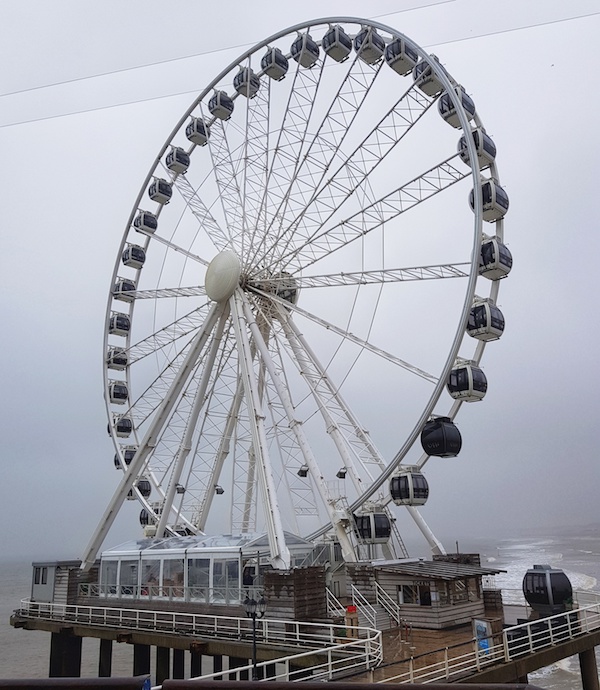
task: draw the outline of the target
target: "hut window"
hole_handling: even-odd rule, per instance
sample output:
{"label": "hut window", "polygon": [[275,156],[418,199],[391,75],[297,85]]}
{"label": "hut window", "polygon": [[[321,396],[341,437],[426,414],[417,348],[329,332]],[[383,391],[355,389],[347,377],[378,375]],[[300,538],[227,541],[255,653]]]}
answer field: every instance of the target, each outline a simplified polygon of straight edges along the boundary
{"label": "hut window", "polygon": [[163,563],[163,588],[167,589],[162,593],[167,596],[172,596],[179,597],[183,596],[184,572],[184,561],[182,557],[181,559],[165,559]]}
{"label": "hut window", "polygon": [[208,593],[210,570],[210,559],[196,558],[188,560],[188,585],[190,589],[190,596],[195,599],[201,599],[205,601]]}
{"label": "hut window", "polygon": [[116,594],[117,576],[117,561],[103,561],[101,568],[101,581],[103,594]]}
{"label": "hut window", "polygon": [[141,580],[142,594],[152,595],[156,596],[158,593],[158,587],[160,576],[160,560],[151,559],[142,560],[141,573]]}
{"label": "hut window", "polygon": [[430,587],[427,583],[426,585],[418,585],[418,598],[419,596],[418,603],[422,606],[431,606],[431,594]]}
{"label": "hut window", "polygon": [[120,565],[120,572],[119,583],[121,586],[121,594],[128,595],[133,595],[138,582],[138,561],[123,560]]}
{"label": "hut window", "polygon": [[416,604],[418,601],[418,590],[416,586],[412,585],[399,585],[398,588],[398,601],[400,605],[407,604]]}
{"label": "hut window", "polygon": [[456,580],[453,584],[453,602],[456,603],[457,602],[468,601],[468,595],[467,582],[460,580]]}

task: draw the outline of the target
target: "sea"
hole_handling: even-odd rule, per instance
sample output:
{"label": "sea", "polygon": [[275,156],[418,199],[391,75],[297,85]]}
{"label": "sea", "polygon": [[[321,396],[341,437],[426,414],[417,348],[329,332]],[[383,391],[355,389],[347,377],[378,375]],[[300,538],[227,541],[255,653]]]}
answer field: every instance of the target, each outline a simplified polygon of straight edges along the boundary
{"label": "sea", "polygon": [[[574,590],[600,591],[600,524],[577,527],[554,528],[550,534],[541,532],[503,538],[473,538],[460,543],[460,551],[481,554],[481,564],[507,571],[495,576],[495,585],[505,590],[520,591],[525,571],[534,564],[544,564],[563,569],[570,579]],[[0,562],[0,679],[45,678],[48,674],[50,643],[50,634],[42,631],[27,631],[12,628],[9,621],[12,611],[18,607],[20,600],[29,596],[32,570],[30,563]],[[574,656],[530,674],[529,683],[550,690],[582,690],[578,657]],[[97,677],[99,640],[84,639],[82,655],[82,677]],[[132,649],[129,645],[114,644],[113,649],[113,676],[130,676],[132,672]],[[600,649],[597,649],[598,664],[600,669]]]}

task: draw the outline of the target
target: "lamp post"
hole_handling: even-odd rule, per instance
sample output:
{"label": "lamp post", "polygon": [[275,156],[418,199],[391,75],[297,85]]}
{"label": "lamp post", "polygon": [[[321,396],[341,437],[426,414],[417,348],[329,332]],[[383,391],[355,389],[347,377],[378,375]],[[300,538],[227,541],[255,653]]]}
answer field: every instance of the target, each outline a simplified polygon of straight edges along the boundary
{"label": "lamp post", "polygon": [[261,618],[265,615],[266,607],[266,603],[262,595],[258,600],[248,597],[245,598],[244,604],[246,615],[252,619],[252,662],[253,664],[252,677],[253,682],[258,680],[257,664],[256,641],[256,622],[257,618]]}

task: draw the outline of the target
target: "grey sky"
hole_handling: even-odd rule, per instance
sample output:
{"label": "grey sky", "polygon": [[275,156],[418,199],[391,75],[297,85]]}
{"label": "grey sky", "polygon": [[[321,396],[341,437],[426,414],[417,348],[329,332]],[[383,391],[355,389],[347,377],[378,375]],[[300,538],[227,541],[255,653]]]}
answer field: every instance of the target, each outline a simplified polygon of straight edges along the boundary
{"label": "grey sky", "polygon": [[[3,201],[0,222],[2,253],[0,312],[3,317],[3,409],[0,421],[2,468],[0,555],[8,558],[79,557],[117,482],[102,397],[103,319],[114,259],[134,199],[158,149],[195,94],[243,49],[284,27],[320,16],[377,16],[427,4],[419,1],[332,1],[288,4],[229,2],[220,7],[186,0],[167,6],[155,0],[95,3],[68,0],[8,2],[2,4],[0,93],[26,92],[2,97],[1,132]],[[503,339],[489,346],[483,359],[491,390],[483,403],[463,407],[458,420],[464,440],[464,451],[455,459],[431,462],[426,466],[432,494],[422,513],[434,531],[453,540],[490,532],[503,536],[523,527],[600,521],[597,498],[599,479],[595,423],[599,408],[598,322],[594,296],[595,259],[600,253],[595,207],[600,151],[597,120],[600,16],[556,21],[599,11],[596,1],[507,0],[501,3],[457,0],[381,18],[436,55],[471,94],[496,145],[502,182],[511,199],[504,234],[516,262],[502,288],[499,302],[508,323]],[[111,545],[137,533],[137,506],[127,505],[106,544]],[[36,87],[199,53],[203,56],[42,89]],[[522,30],[509,29],[539,23],[546,24]]]}

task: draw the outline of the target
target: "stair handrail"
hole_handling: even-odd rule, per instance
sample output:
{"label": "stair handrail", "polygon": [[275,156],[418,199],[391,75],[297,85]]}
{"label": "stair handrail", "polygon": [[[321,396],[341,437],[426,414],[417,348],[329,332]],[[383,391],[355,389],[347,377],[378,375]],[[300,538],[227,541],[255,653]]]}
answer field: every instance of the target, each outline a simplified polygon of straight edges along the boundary
{"label": "stair handrail", "polygon": [[327,608],[329,616],[345,616],[346,611],[346,607],[341,603],[333,593],[329,587],[326,587]]}
{"label": "stair handrail", "polygon": [[375,582],[376,601],[384,609],[391,619],[395,621],[397,625],[401,625],[403,622],[399,605],[378,582]]}
{"label": "stair handrail", "polygon": [[360,607],[361,612],[373,628],[377,629],[377,614],[375,609],[372,605],[356,587],[353,583],[351,589],[352,601],[355,606]]}

